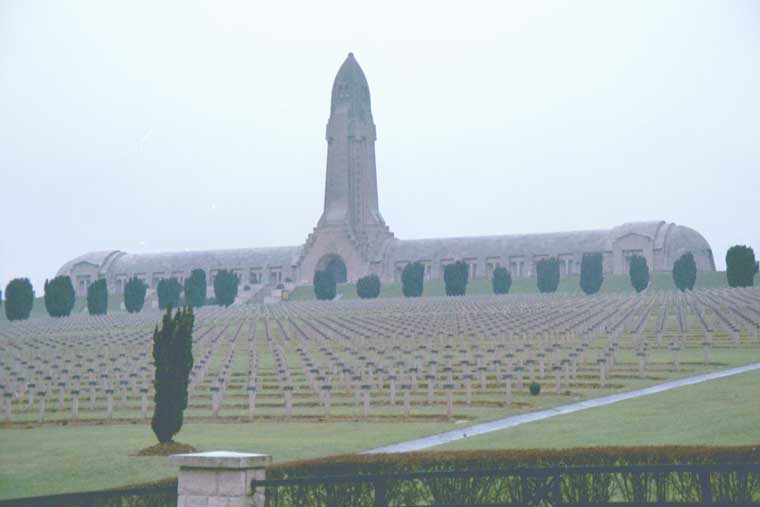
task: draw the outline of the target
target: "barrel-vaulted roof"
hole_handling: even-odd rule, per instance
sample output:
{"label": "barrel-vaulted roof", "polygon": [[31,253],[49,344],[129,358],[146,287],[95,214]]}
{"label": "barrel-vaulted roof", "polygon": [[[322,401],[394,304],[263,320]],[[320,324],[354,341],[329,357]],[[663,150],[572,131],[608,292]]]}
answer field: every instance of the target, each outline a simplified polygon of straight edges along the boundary
{"label": "barrel-vaulted roof", "polygon": [[178,271],[189,272],[196,268],[207,269],[221,269],[283,267],[289,267],[296,263],[302,247],[279,247],[201,251],[137,254],[129,254],[118,251],[91,252],[78,257],[68,262],[61,267],[58,274],[68,274],[81,263],[87,263],[97,268],[100,273],[106,275],[168,273]]}
{"label": "barrel-vaulted roof", "polygon": [[211,269],[225,269],[260,267],[290,266],[297,262],[298,257],[301,247],[270,247],[268,248],[239,249],[143,254],[126,254],[117,259],[109,269],[109,274],[120,274],[149,273],[179,271],[188,272],[196,268]]}
{"label": "barrel-vaulted roof", "polygon": [[68,274],[73,267],[83,263],[91,265],[94,268],[101,270],[110,262],[121,254],[124,254],[118,250],[107,250],[103,251],[98,251],[90,252],[75,258],[65,263],[58,271],[57,275],[61,275]]}
{"label": "barrel-vaulted roof", "polygon": [[460,259],[470,257],[478,258],[508,254],[516,256],[527,256],[548,254],[553,255],[581,252],[602,252],[606,250],[609,230],[590,230],[584,231],[538,234],[510,235],[409,240],[396,240],[389,249],[393,262],[435,259]]}

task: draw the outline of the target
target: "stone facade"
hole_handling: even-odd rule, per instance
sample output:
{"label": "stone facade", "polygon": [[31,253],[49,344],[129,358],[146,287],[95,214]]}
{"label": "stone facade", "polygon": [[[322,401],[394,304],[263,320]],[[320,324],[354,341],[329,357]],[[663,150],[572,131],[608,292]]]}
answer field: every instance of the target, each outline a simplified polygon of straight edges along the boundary
{"label": "stone facade", "polygon": [[132,276],[139,276],[153,289],[161,278],[185,278],[196,268],[205,269],[210,286],[218,269],[232,269],[240,275],[242,285],[274,285],[287,282],[310,284],[315,271],[335,262],[344,265],[347,281],[354,281],[369,273],[377,274],[385,281],[398,280],[404,265],[419,260],[425,265],[427,279],[442,278],[444,265],[461,259],[469,264],[471,277],[488,277],[496,267],[505,267],[516,277],[532,276],[537,260],[555,255],[560,261],[562,276],[578,274],[583,253],[603,253],[605,273],[626,273],[631,255],[644,255],[652,271],[669,271],[680,254],[692,252],[701,271],[715,271],[711,247],[699,233],[687,227],[661,221],[627,223],[612,229],[540,234],[410,240],[398,240],[390,231],[379,210],[375,153],[376,128],[372,116],[368,82],[354,55],[350,53],[337,73],[332,89],[330,113],[326,129],[328,147],[324,207],[322,215],[302,246],[134,255],[115,250],[89,253],[66,263],[57,273],[71,275],[78,294],[83,295],[91,282],[106,277],[111,292],[122,292],[125,281]]}

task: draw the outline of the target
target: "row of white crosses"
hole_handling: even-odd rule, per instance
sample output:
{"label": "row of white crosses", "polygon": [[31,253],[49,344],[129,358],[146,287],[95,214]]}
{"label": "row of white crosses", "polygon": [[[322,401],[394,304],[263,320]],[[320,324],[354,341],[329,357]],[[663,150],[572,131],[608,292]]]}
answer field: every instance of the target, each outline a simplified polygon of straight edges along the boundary
{"label": "row of white crosses", "polygon": [[[424,367],[419,362],[425,355],[419,355],[415,364],[411,366],[402,361],[392,361],[398,357],[387,358],[384,350],[376,350],[372,344],[362,343],[355,349],[346,346],[345,352],[359,361],[358,368],[347,368],[346,362],[340,361],[325,347],[320,347],[319,351],[324,355],[331,356],[332,364],[330,369],[341,372],[336,382],[344,384],[347,390],[355,389],[357,394],[356,399],[363,399],[366,408],[369,390],[374,386],[379,390],[382,386],[387,387],[391,405],[394,401],[397,382],[405,393],[405,413],[408,412],[408,391],[416,389],[417,379],[427,381],[428,402],[432,402],[432,390],[437,379],[436,372],[438,361],[430,359]],[[486,374],[491,370],[482,362],[485,355],[479,351],[474,352],[475,363],[465,360],[460,363],[466,369],[457,371],[452,364],[453,354],[443,354],[448,361],[438,373],[444,373],[440,382],[449,396],[454,384],[455,373],[458,380],[463,380],[467,394],[467,401],[469,405],[473,380],[480,382],[481,389],[486,390]],[[343,326],[334,320],[330,322],[318,321],[320,327],[314,326],[314,333],[311,340],[330,339],[329,333],[343,339],[349,339],[349,335],[340,331],[341,326],[355,333],[357,329],[347,324]],[[568,358],[557,359],[558,364],[554,368],[558,389],[561,384],[560,373],[565,369],[565,380],[569,375],[571,362],[575,372],[578,350],[569,352]],[[324,380],[324,376],[314,378],[319,372],[308,353],[299,347],[298,351],[304,364],[305,373],[314,390],[315,380]],[[542,370],[545,353],[539,352],[536,359],[527,359],[526,363],[531,372],[538,361]],[[501,359],[493,359],[491,366],[496,369],[496,379],[501,378]],[[402,366],[408,369],[409,381],[405,383],[398,373]],[[522,377],[523,365],[516,365],[516,379],[522,387]],[[507,390],[511,391],[511,379],[514,373],[506,372],[503,377],[507,385]],[[506,357],[509,369],[511,369],[513,353],[509,352]],[[374,355],[374,359],[359,354],[363,349]],[[404,357],[410,357],[412,351],[403,349]],[[438,354],[438,350],[431,347],[430,353],[434,356]],[[425,352],[427,347],[421,344],[419,352]],[[496,349],[490,349],[486,351],[491,357]],[[368,337],[359,331],[359,339]],[[310,339],[301,329],[296,327],[301,334]],[[396,344],[392,349],[401,350],[400,346]],[[330,397],[322,396],[322,403]],[[323,385],[322,390],[332,386]],[[295,326],[293,319],[288,321]],[[525,348],[533,346],[528,343]]]}
{"label": "row of white crosses", "polygon": [[[197,309],[193,348],[195,361],[190,383],[191,407],[209,407],[212,417],[225,417],[221,407],[247,396],[248,416],[254,418],[257,393],[280,400],[284,415],[293,416],[294,398],[315,400],[327,416],[336,405],[354,405],[359,415],[368,416],[371,405],[402,406],[406,417],[414,405],[440,405],[442,394],[450,416],[455,392],[462,394],[466,407],[492,399],[496,391],[502,391],[504,402],[512,404],[514,393],[524,392],[531,381],[549,382],[555,392],[584,384],[577,372],[598,370],[599,386],[608,386],[621,350],[629,348],[638,360],[638,375],[646,376],[653,349],[672,352],[673,369],[680,369],[680,351],[701,343],[708,364],[715,336],[728,336],[737,345],[742,335],[757,338],[760,316],[760,292],[756,289],[696,291],[692,293],[652,292],[640,295],[479,297],[295,303],[264,307],[249,305]],[[14,411],[29,420],[35,412],[39,420],[45,417],[45,403],[52,404],[58,418],[65,412],[77,418],[81,409],[110,418],[117,409],[128,415],[140,400],[141,417],[145,418],[153,388],[152,331],[162,314],[147,312],[135,315],[115,314],[102,317],[74,316],[68,319],[43,319],[0,326],[0,382],[6,420]],[[246,373],[234,373],[237,354],[246,354]],[[272,355],[271,367],[261,369],[261,354]]]}
{"label": "row of white crosses", "polygon": [[[14,324],[8,342],[15,350],[14,354],[7,356],[0,367],[5,371],[2,376],[5,404],[5,419],[11,419],[13,400],[21,407],[23,399],[27,399],[27,410],[32,410],[36,398],[39,405],[39,420],[45,417],[46,401],[57,400],[55,410],[62,413],[67,397],[71,402],[71,417],[78,418],[80,397],[88,397],[90,409],[94,410],[98,394],[106,400],[107,417],[112,415],[115,394],[121,394],[122,403],[126,402],[127,390],[131,388],[133,393],[150,380],[149,375],[150,369],[145,366],[145,353],[136,350],[143,350],[144,334],[138,321],[135,327],[127,328],[123,318],[98,317],[85,320],[73,318],[69,321],[65,319],[31,321],[28,326]],[[19,336],[23,330],[27,336]]]}
{"label": "row of white crosses", "polygon": [[[36,401],[39,407],[38,420],[44,419],[48,402],[55,401],[53,406],[58,418],[65,417],[66,404],[70,402],[70,417],[77,419],[80,414],[80,406],[90,412],[105,411],[105,418],[112,418],[116,407],[127,410],[131,407],[130,400],[139,399],[141,418],[147,417],[149,395],[152,391],[154,369],[152,363],[152,328],[161,315],[154,312],[152,316],[120,314],[103,317],[40,320],[17,324],[3,330],[9,349],[16,352],[0,360],[0,389],[3,393],[5,419],[12,419],[14,403],[18,413],[31,412]],[[89,400],[83,407],[80,399]]]}

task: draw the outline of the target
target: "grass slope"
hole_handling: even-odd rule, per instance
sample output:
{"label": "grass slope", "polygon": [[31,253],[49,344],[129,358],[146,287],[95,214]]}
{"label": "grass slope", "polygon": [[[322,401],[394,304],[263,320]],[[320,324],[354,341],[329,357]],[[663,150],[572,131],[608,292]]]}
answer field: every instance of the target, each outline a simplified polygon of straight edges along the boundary
{"label": "grass slope", "polygon": [[[57,426],[29,429],[0,429],[0,499],[94,490],[152,481],[177,476],[165,457],[134,457],[139,450],[155,444],[156,440],[148,424],[139,425]],[[253,424],[186,424],[175,440],[192,445],[201,451],[228,450],[271,453],[276,461],[283,461],[357,451],[453,428],[453,424],[388,424],[354,423],[317,424],[257,423]]]}
{"label": "grass slope", "polygon": [[[633,292],[628,275],[606,274],[600,293]],[[722,288],[727,287],[726,275],[724,271],[698,273],[697,282],[695,288]],[[514,279],[510,294],[522,294],[537,293],[536,279],[533,277]],[[467,294],[474,295],[492,294],[491,280],[484,278],[477,278],[470,281],[467,288]],[[671,273],[652,273],[650,288],[656,290],[673,290],[674,286]],[[581,294],[578,275],[562,277],[558,291],[559,293]],[[445,296],[445,286],[443,280],[425,281],[424,296]],[[302,286],[295,289],[290,295],[289,300],[314,300],[313,286]],[[382,284],[380,297],[402,297],[402,292],[400,282]],[[338,293],[342,295],[343,299],[357,299],[355,283],[338,285]],[[760,274],[756,278],[756,285],[760,285]]]}
{"label": "grass slope", "polygon": [[[464,440],[434,449],[443,450],[495,448],[561,448],[616,445],[739,445],[760,443],[760,403],[756,403],[760,372],[753,372],[576,413]],[[152,481],[174,476],[175,472],[164,457],[136,457],[136,452],[157,442],[147,423],[136,424],[66,425],[37,426],[31,423],[27,429],[0,429],[0,499],[100,489]],[[219,449],[270,453],[278,461],[316,457],[363,450],[445,431],[458,426],[453,423],[372,423],[356,422],[328,423],[322,422],[300,423],[267,422],[248,424],[230,422],[221,424],[187,423],[176,439],[204,451]],[[521,412],[503,408],[492,408],[479,415],[475,420],[488,420]],[[547,393],[535,398],[533,410],[557,404],[558,400]],[[576,399],[564,399],[563,404]]]}
{"label": "grass slope", "polygon": [[435,448],[434,450],[461,450],[503,448],[563,448],[597,446],[682,445],[733,445],[760,444],[760,404],[758,400],[758,386],[760,382],[760,372],[755,371],[623,402],[605,407],[591,409],[459,441]]}

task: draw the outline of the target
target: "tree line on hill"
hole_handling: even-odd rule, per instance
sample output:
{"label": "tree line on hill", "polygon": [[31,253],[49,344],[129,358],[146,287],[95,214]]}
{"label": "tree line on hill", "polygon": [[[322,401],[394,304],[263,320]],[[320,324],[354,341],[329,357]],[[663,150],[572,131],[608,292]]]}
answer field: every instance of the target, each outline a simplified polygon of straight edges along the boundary
{"label": "tree line on hill", "polygon": [[[182,285],[176,278],[160,279],[156,291],[160,310],[182,306],[199,307],[208,304],[206,275],[203,269],[195,269]],[[728,287],[751,287],[760,268],[752,248],[744,245],[734,245],[726,253],[726,274]],[[9,282],[0,296],[8,321],[29,319],[35,298],[35,293],[29,278],[16,278]],[[45,281],[43,298],[46,311],[51,317],[66,317],[73,311],[76,301],[76,293],[70,276],[62,275]],[[602,253],[583,254],[579,286],[586,295],[595,294],[602,288],[604,277]],[[220,270],[214,280],[214,305],[229,306],[236,300],[240,280],[238,275],[229,270]],[[554,257],[539,260],[536,264],[536,280],[538,292],[551,293],[558,289],[560,281],[560,260]],[[690,252],[682,255],[674,264],[672,271],[674,286],[681,291],[693,290],[698,275],[694,256]],[[468,265],[461,260],[444,266],[445,293],[449,296],[465,295],[469,278]],[[406,264],[401,274],[402,292],[405,297],[421,297],[424,290],[425,266],[420,261]],[[108,310],[108,287],[105,279],[98,279],[87,287],[87,310],[90,315],[105,315]],[[133,277],[124,285],[124,308],[132,314],[143,309],[148,287],[141,278]],[[635,291],[641,292],[649,286],[650,272],[646,257],[635,255],[629,259],[629,280]],[[315,273],[313,283],[316,297],[320,300],[333,300],[337,294],[337,283],[332,270],[320,270]],[[357,296],[363,299],[377,298],[381,291],[381,281],[377,275],[372,274],[359,279],[356,284]],[[496,267],[491,278],[493,294],[508,294],[512,285],[512,275],[506,268]]]}
{"label": "tree line on hill", "polygon": [[[183,305],[191,307],[200,307],[208,304],[206,274],[202,269],[195,269],[182,285],[176,278],[163,279],[159,281],[156,290],[159,309],[177,308]],[[4,305],[6,318],[11,321],[28,319],[34,306],[35,294],[33,287],[28,278],[17,278],[9,281],[4,293],[0,291],[0,300]],[[71,278],[66,275],[61,275],[45,281],[43,299],[46,311],[52,317],[68,317],[76,305],[76,293]],[[238,296],[239,276],[232,271],[220,270],[213,281],[214,297],[213,303],[222,306],[230,306]],[[148,287],[144,281],[136,276],[126,280],[123,293],[124,308],[130,313],[137,313],[143,309]],[[91,315],[107,315],[109,294],[106,280],[102,278],[90,284],[87,289],[86,300],[87,311]]]}
{"label": "tree line on hill", "polygon": [[[728,287],[751,287],[760,267],[751,247],[736,245],[729,249],[726,257]],[[599,253],[586,253],[582,258],[579,285],[584,294],[591,295],[598,293],[604,283],[604,272],[603,255]],[[560,283],[560,261],[556,256],[538,260],[536,264],[536,283],[539,293],[552,293],[557,291]],[[682,291],[693,290],[697,279],[697,268],[693,253],[687,252],[679,257],[672,268],[672,277],[675,288]],[[447,296],[465,295],[469,278],[468,265],[461,260],[444,266],[444,280],[445,292]],[[401,274],[402,294],[406,297],[420,297],[424,293],[425,265],[421,262],[411,262],[404,267]],[[632,287],[638,294],[648,288],[650,281],[650,271],[646,257],[639,255],[634,255],[629,258],[629,279]],[[313,283],[315,295],[318,300],[333,300],[337,294],[337,283],[330,270],[320,270],[315,273]],[[371,299],[380,296],[381,282],[377,275],[373,274],[358,279],[356,286],[357,296],[363,299]],[[495,267],[491,280],[493,294],[508,294],[513,283],[511,274],[505,267]]]}

